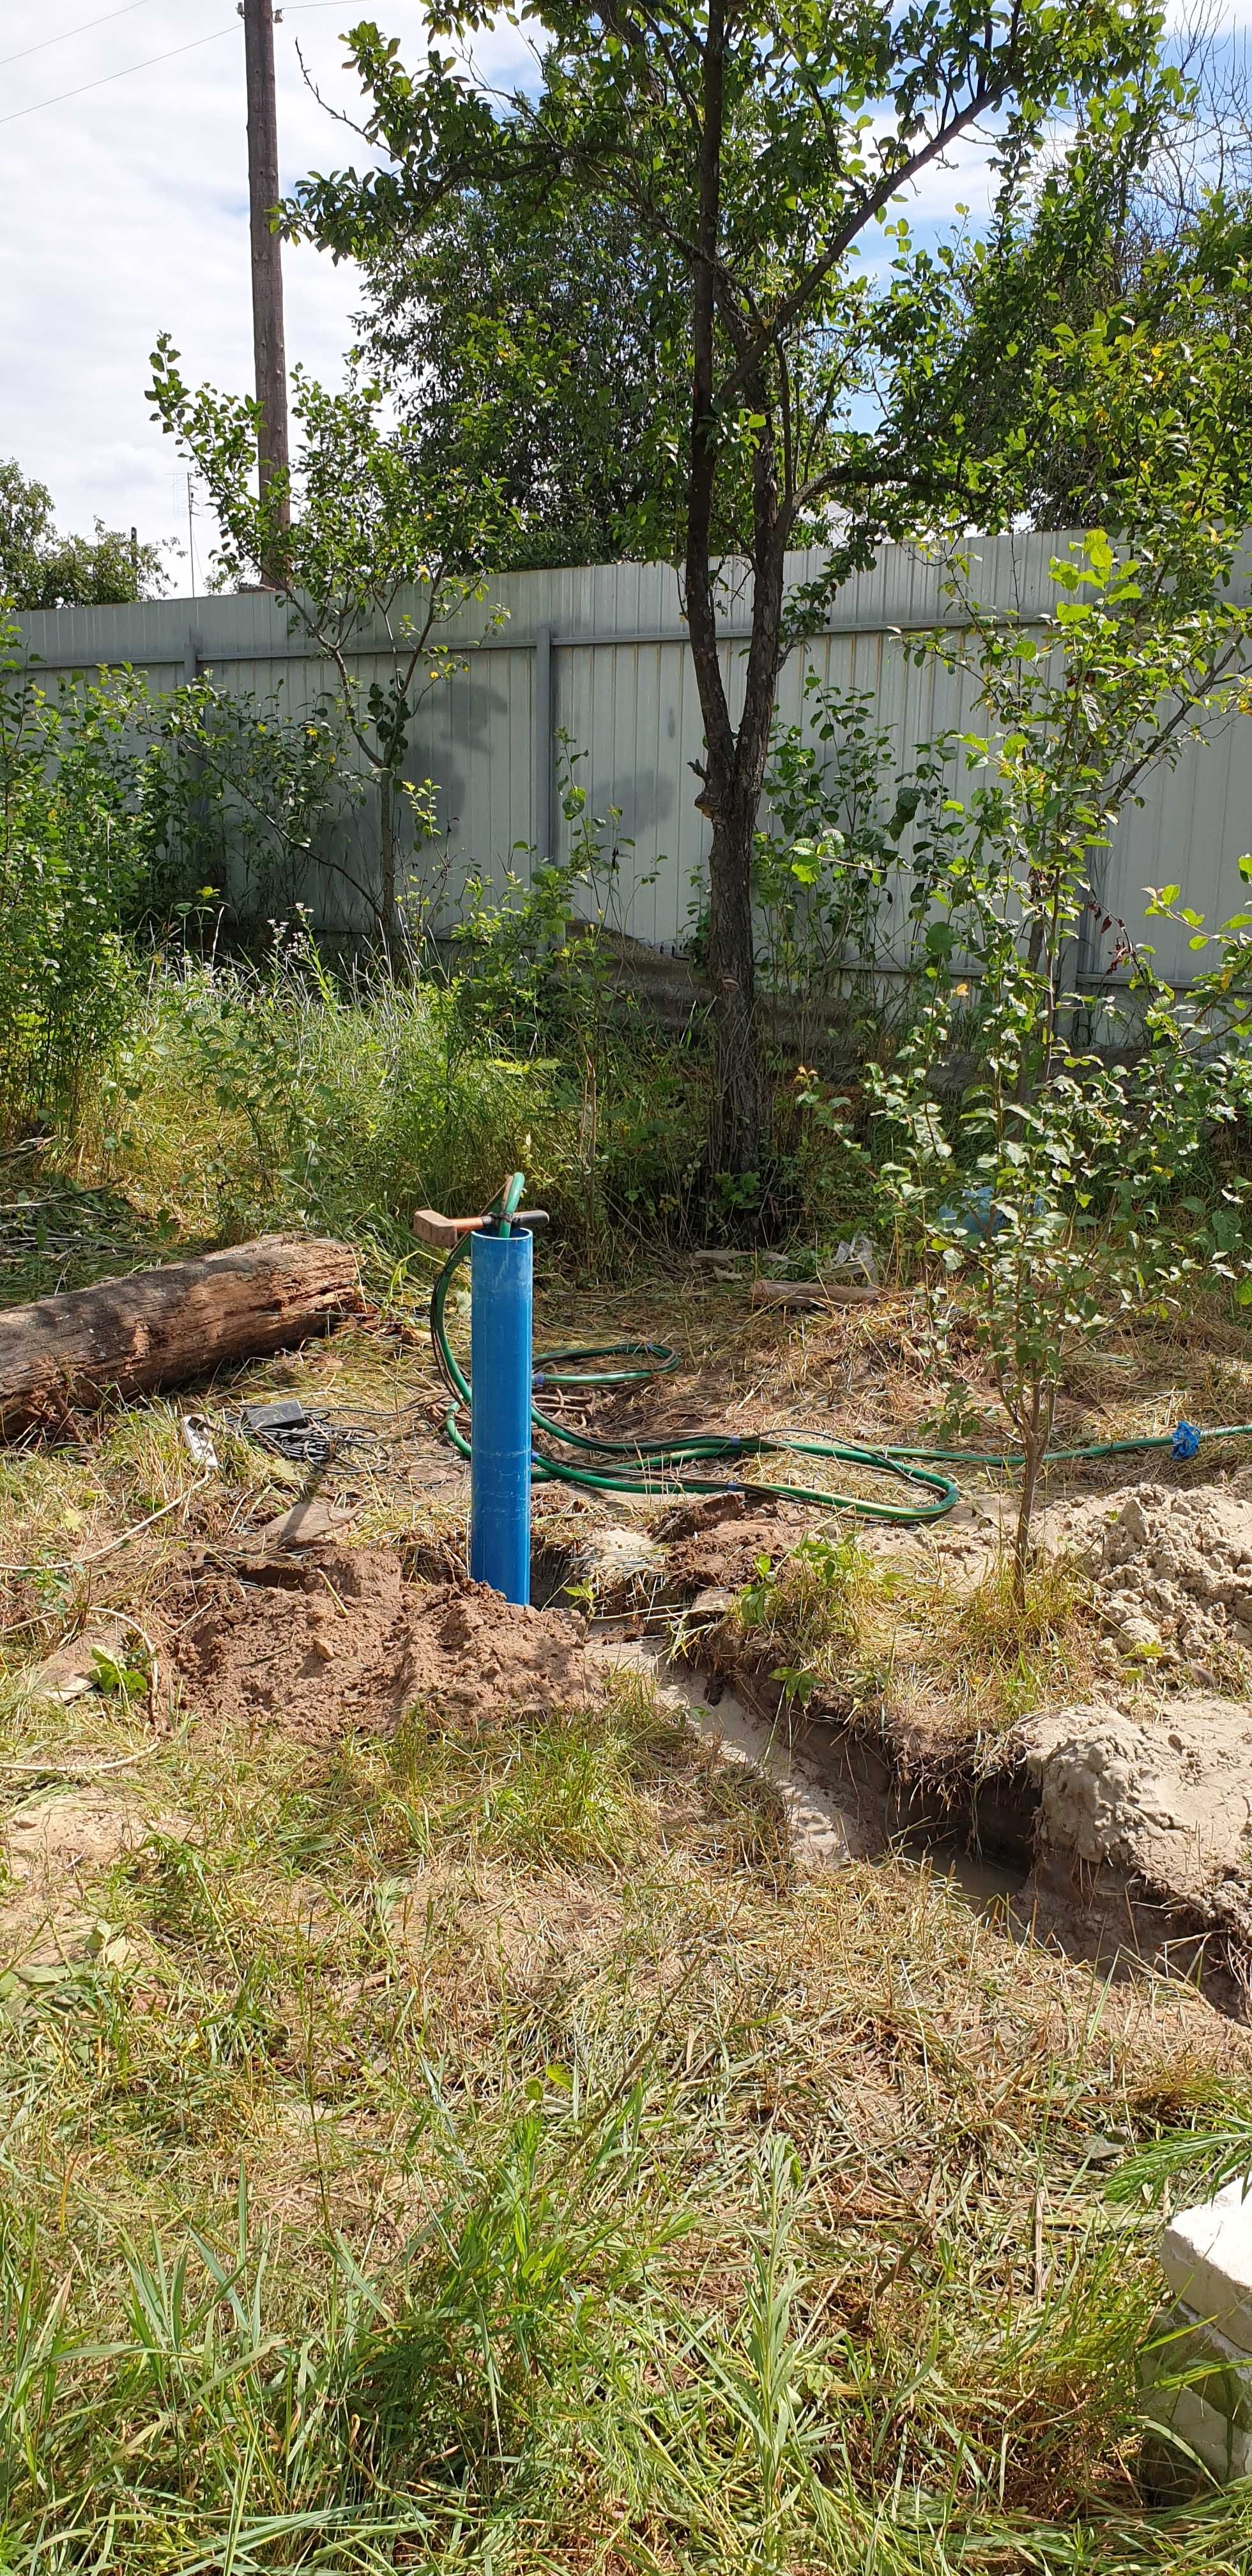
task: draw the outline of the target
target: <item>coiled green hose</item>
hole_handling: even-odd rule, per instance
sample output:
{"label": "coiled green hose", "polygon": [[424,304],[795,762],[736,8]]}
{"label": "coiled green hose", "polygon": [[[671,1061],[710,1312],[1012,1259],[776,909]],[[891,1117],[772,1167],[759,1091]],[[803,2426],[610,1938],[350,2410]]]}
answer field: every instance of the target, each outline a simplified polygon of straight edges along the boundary
{"label": "coiled green hose", "polygon": [[[1021,1453],[862,1445],[836,1441],[814,1432],[710,1433],[652,1439],[614,1440],[574,1430],[532,1404],[533,1474],[538,1481],[559,1481],[589,1490],[656,1497],[727,1494],[784,1500],[894,1524],[919,1525],[940,1521],[960,1499],[960,1488],[944,1470],[949,1465],[1008,1470],[1023,1464]],[[535,1355],[535,1389],[603,1391],[643,1384],[678,1368],[678,1354],[665,1344],[630,1339],[612,1343],[568,1346]],[[445,1419],[446,1436],[462,1456],[470,1457],[470,1442],[460,1418],[471,1408],[471,1387],[451,1348],[446,1325],[446,1299],[459,1264],[467,1257],[472,1237],[466,1235],[446,1259],[432,1292],[430,1327],[438,1367],[453,1400]],[[908,1499],[846,1494],[829,1488],[769,1480],[745,1471],[756,1461],[785,1455],[819,1459],[851,1466],[909,1489]],[[1048,1451],[1048,1460],[1063,1461],[1175,1448],[1177,1435],[1169,1433]],[[521,1204],[525,1176],[515,1173],[489,1213],[505,1232]],[[1252,1436],[1252,1423],[1222,1426],[1207,1438]],[[585,1368],[589,1362],[616,1362],[616,1366]]]}

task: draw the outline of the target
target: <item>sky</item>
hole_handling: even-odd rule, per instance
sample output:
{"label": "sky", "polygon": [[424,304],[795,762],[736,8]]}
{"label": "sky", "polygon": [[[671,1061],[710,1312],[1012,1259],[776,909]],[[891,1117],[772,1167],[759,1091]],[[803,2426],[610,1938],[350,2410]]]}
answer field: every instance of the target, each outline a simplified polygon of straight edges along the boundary
{"label": "sky", "polygon": [[[0,203],[26,213],[0,231],[0,451],[49,487],[60,528],[89,531],[93,518],[184,548],[166,559],[174,588],[188,590],[188,481],[171,442],[149,418],[147,359],[162,328],[171,331],[189,381],[249,392],[252,379],[243,27],[231,0],[45,0],[0,0]],[[276,36],[280,158],[284,188],[310,169],[365,159],[365,145],[334,122],[308,88],[296,46],[324,99],[350,114],[359,108],[360,87],[344,67],[343,28],[362,13],[358,0],[287,0]],[[337,381],[358,296],[355,270],[302,245],[284,250],[287,354],[326,380]],[[416,57],[423,51],[421,0],[374,0],[370,13]],[[976,170],[963,168],[958,190],[952,172],[931,174],[936,201],[978,193]],[[212,542],[211,523],[197,513],[192,536],[200,569]]]}
{"label": "sky", "polygon": [[[148,357],[162,328],[171,331],[189,379],[247,393],[252,377],[243,23],[228,0],[42,0],[0,0],[0,322],[0,451],[50,488],[59,527],[88,531],[95,516],[151,539],[187,540],[187,485],[171,442],[150,419]],[[364,157],[364,146],[332,121],[304,83],[296,43],[323,94],[350,113],[359,105],[359,85],[343,68],[342,29],[363,13],[343,0],[292,3],[275,31],[280,151],[284,187],[309,170]],[[288,357],[337,382],[357,293],[354,272],[305,247],[284,252]],[[375,0],[371,14],[418,52],[423,15],[417,0]],[[176,589],[188,587],[186,553],[169,561]],[[207,521],[194,531],[198,558],[212,539]]]}
{"label": "sky", "polygon": [[[89,531],[93,518],[183,547],[168,559],[173,588],[187,591],[188,493],[173,445],[148,417],[149,355],[162,328],[171,331],[188,379],[246,393],[252,384],[243,26],[230,0],[9,0],[0,0],[0,327],[0,452],[50,487],[60,528]],[[353,114],[360,89],[343,67],[342,28],[362,13],[357,0],[287,0],[276,36],[280,153],[284,188],[308,171],[364,158],[364,145],[334,122],[307,85],[296,48],[328,103]],[[337,382],[358,292],[354,272],[305,246],[284,251],[288,357]],[[957,170],[932,169],[911,216],[919,226],[940,222],[956,196],[976,207],[985,189],[984,155],[967,145]],[[373,0],[371,13],[416,58],[423,49],[421,0]],[[200,568],[212,539],[208,521],[197,517],[193,534]],[[1245,19],[1252,0],[1224,0],[1222,14]]]}

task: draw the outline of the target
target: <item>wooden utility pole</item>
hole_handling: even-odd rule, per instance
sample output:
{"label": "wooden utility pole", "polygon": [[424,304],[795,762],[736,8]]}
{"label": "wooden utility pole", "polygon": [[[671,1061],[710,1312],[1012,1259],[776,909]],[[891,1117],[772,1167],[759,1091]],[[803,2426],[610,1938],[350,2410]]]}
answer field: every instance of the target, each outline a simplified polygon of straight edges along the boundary
{"label": "wooden utility pole", "polygon": [[[280,238],[271,228],[271,216],[280,196],[277,132],[273,0],[239,0],[245,31],[253,318],[256,397],[261,416],[258,437],[258,470],[262,498],[277,471],[286,472],[289,460],[284,326]],[[274,567],[262,565],[263,576],[273,579]],[[285,500],[281,514],[284,527],[289,516]]]}

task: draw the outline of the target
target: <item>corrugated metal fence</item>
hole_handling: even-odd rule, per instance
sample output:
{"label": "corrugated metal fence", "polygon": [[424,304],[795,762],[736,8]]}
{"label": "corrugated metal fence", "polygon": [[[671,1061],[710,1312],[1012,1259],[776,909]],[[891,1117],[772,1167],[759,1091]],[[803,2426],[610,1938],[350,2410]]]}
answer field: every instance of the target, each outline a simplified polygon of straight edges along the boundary
{"label": "corrugated metal fence", "polygon": [[[431,687],[415,724],[409,771],[435,781],[453,888],[473,869],[501,885],[509,868],[526,877],[531,857],[564,856],[570,839],[556,787],[563,736],[582,759],[576,773],[596,813],[620,808],[619,927],[649,945],[669,950],[685,940],[707,849],[707,828],[693,803],[703,732],[675,574],[667,566],[624,565],[503,575],[491,590],[505,623],[488,633],[488,610],[467,610],[440,635],[465,650],[464,669]],[[311,655],[280,603],[260,593],[25,615],[20,622],[31,657],[49,679],[125,662],[145,672],[157,692],[206,670],[231,691],[273,694],[295,715],[334,691],[334,671]],[[905,547],[891,547],[840,592],[826,630],[792,652],[781,681],[780,722],[801,721],[807,669],[842,689],[869,689],[906,770],[917,743],[973,723],[973,686],[931,660],[916,668],[900,639],[953,617],[940,566]],[[1137,927],[1146,886],[1177,881],[1194,907],[1213,919],[1238,908],[1238,860],[1252,844],[1252,722],[1233,722],[1147,782],[1145,807],[1125,813],[1106,864],[1104,905]],[[1047,566],[1066,540],[1033,534],[976,541],[972,588],[982,603],[1029,618],[1042,614],[1056,597]],[[731,603],[726,619],[725,664],[732,700],[740,684],[746,614]],[[386,678],[391,662],[366,634],[353,661],[362,683]],[[1191,963],[1182,937],[1156,936],[1161,967],[1185,983]],[[328,881],[319,926],[352,929],[341,892]],[[793,578],[811,577],[817,559],[796,556]]]}

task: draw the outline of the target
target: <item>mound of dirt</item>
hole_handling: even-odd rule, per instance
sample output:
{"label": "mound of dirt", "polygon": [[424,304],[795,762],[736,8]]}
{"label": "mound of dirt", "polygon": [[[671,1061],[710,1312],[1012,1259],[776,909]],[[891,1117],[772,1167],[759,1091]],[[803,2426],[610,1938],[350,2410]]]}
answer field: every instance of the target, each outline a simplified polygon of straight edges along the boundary
{"label": "mound of dirt", "polygon": [[670,1547],[665,1575],[667,1596],[678,1601],[690,1601],[708,1591],[732,1595],[742,1590],[754,1577],[759,1559],[766,1556],[777,1566],[790,1551],[801,1533],[800,1526],[785,1525],[777,1513],[772,1515],[729,1520],[697,1529]]}
{"label": "mound of dirt", "polygon": [[1040,1791],[1039,1832],[1041,1856],[1136,1878],[1181,1900],[1202,1901],[1220,1884],[1248,1880],[1252,1864],[1252,1705],[1196,1695],[1171,1699],[1159,1720],[1145,1722],[1096,1703],[1070,1706],[1027,1722],[1017,1736],[1017,1747]]}
{"label": "mound of dirt", "polygon": [[1091,1574],[1096,1602],[1105,1625],[1125,1649],[1163,1653],[1166,1660],[1201,1667],[1222,1643],[1252,1651],[1252,1477],[1245,1471],[1227,1483],[1180,1491],[1149,1483],[1140,1487],[1110,1516],[1107,1504],[1085,1504],[1066,1514],[1057,1536],[1074,1549]]}
{"label": "mound of dirt", "polygon": [[277,1729],[310,1743],[331,1743],[351,1729],[385,1734],[414,1705],[426,1705],[441,1729],[472,1735],[517,1717],[585,1703],[602,1686],[586,1662],[584,1627],[573,1614],[518,1609],[484,1586],[461,1582],[435,1587],[404,1581],[398,1557],[388,1549],[323,1549],[308,1563],[259,1566],[245,1571],[207,1568],[184,1579],[184,1598],[170,1600],[171,1649],[185,1699],[203,1719]]}
{"label": "mound of dirt", "polygon": [[1015,1909],[1023,1923],[1105,1962],[1132,1955],[1164,1972],[1194,1979],[1221,2009],[1241,2019],[1252,2017],[1252,1704],[1182,1693],[1147,1720],[1101,1704],[1077,1704],[1028,1721],[1004,1747],[1036,1797],[1034,1868]]}

